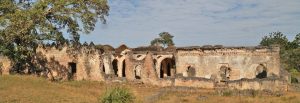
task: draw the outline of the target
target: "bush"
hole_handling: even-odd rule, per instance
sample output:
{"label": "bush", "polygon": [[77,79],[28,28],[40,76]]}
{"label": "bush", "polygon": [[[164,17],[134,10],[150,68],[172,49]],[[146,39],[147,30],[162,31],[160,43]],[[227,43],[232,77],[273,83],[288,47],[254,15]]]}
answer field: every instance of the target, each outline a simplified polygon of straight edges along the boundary
{"label": "bush", "polygon": [[291,76],[291,83],[298,83],[299,82],[298,79],[293,76]]}
{"label": "bush", "polygon": [[135,98],[134,96],[128,89],[119,87],[117,87],[107,90],[101,99],[101,103],[132,103]]}

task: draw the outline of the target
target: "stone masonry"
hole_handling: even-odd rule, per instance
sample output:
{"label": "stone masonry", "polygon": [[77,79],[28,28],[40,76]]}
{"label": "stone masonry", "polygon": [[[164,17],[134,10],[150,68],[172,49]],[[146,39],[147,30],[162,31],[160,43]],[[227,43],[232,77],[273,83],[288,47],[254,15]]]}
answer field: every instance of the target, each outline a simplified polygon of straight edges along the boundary
{"label": "stone masonry", "polygon": [[[104,81],[113,81],[122,78],[129,82],[134,81],[139,81],[146,84],[161,86],[182,86],[204,88],[214,89],[217,88],[223,88],[245,90],[243,89],[288,91],[289,75],[281,72],[280,64],[279,49],[278,47],[233,47],[211,46],[175,47],[170,47],[166,48],[158,47],[147,47],[129,48],[125,45],[115,48],[104,46],[96,48],[95,46],[87,45],[82,45],[77,47],[66,45],[61,46],[39,45],[36,58],[42,59],[46,62],[45,65],[40,65],[41,68],[44,68],[40,75],[44,75],[50,79],[55,80],[81,80]],[[9,60],[6,57],[0,56],[1,70],[0,68],[2,74],[9,74],[9,69],[11,68]],[[37,64],[39,63],[37,59]]]}

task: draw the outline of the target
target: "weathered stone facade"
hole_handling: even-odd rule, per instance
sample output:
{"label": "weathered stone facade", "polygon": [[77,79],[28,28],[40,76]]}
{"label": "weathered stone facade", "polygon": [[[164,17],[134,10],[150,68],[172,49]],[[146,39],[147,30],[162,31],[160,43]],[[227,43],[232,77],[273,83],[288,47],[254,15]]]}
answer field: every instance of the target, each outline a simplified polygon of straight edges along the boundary
{"label": "weathered stone facade", "polygon": [[[61,79],[66,80],[70,79],[79,80],[110,81],[120,78],[126,78],[127,81],[139,81],[148,84],[160,86],[183,86],[205,88],[209,88],[211,89],[218,88],[241,89],[239,90],[248,89],[263,90],[267,89],[272,90],[288,90],[288,75],[281,73],[279,51],[279,47],[221,47],[217,46],[191,47],[169,47],[165,49],[160,47],[150,47],[128,48],[127,46],[123,45],[116,49],[112,48],[108,49],[96,48],[93,46],[82,46],[75,48],[67,45],[60,47],[40,45],[36,51],[42,56],[36,58],[44,58],[46,61],[46,65],[40,67],[47,67],[45,74],[52,79]],[[0,62],[4,62],[1,58]]]}

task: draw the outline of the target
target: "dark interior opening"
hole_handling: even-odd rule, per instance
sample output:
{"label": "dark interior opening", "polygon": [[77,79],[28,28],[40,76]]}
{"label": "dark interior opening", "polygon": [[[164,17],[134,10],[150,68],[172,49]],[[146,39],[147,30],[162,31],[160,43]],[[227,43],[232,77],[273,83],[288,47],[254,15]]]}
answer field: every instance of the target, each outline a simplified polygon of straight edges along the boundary
{"label": "dark interior opening", "polygon": [[164,74],[167,76],[172,76],[172,74],[171,71],[172,73],[171,69],[176,69],[172,67],[175,67],[175,59],[173,58],[167,58],[165,59],[161,62],[160,69],[160,78],[164,78]]}
{"label": "dark interior opening", "polygon": [[171,76],[171,64],[169,63],[167,63],[167,76]]}
{"label": "dark interior opening", "polygon": [[262,79],[263,78],[267,78],[267,74],[266,70],[263,70],[262,72],[256,75],[256,78]]}
{"label": "dark interior opening", "polygon": [[68,64],[69,68],[71,72],[70,79],[73,78],[74,78],[75,75],[77,71],[76,64],[77,63],[71,62],[69,63]]}
{"label": "dark interior opening", "polygon": [[163,73],[164,75],[163,69],[161,64],[160,69],[160,78],[163,78]]}
{"label": "dark interior opening", "polygon": [[115,60],[113,60],[112,64],[114,72],[115,75],[118,76],[117,71],[118,73],[118,62],[115,58]]}
{"label": "dark interior opening", "polygon": [[141,77],[137,74],[137,70],[134,70],[135,75],[135,79],[141,79]]}
{"label": "dark interior opening", "polygon": [[68,63],[70,68],[71,68],[71,73],[74,74],[77,72],[76,65],[77,64],[73,62],[69,62],[71,63]]}
{"label": "dark interior opening", "polygon": [[102,70],[105,74],[105,67],[103,63]]}
{"label": "dark interior opening", "polygon": [[125,71],[126,65],[125,60],[123,61],[122,70],[122,77],[126,77],[126,75]]}
{"label": "dark interior opening", "polygon": [[267,74],[266,67],[264,65],[260,64],[256,69],[256,70],[258,73],[256,76],[256,78],[262,79],[263,78],[267,78]]}

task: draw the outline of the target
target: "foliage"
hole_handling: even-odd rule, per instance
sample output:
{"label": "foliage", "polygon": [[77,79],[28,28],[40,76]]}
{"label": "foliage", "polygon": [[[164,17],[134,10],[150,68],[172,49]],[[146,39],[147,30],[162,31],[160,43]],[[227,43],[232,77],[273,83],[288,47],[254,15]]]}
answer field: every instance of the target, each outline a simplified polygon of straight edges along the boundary
{"label": "foliage", "polygon": [[116,88],[113,88],[109,90],[106,91],[104,95],[101,99],[101,103],[132,103],[135,97],[133,95],[128,89],[119,87],[114,87]]}
{"label": "foliage", "polygon": [[288,41],[289,42],[285,35],[283,33],[279,32],[273,32],[271,33],[267,36],[265,36],[263,37],[261,43],[260,41],[260,45],[267,46],[277,45],[280,46],[281,49],[285,49],[288,45]]}
{"label": "foliage", "polygon": [[154,46],[163,45],[165,48],[167,44],[168,47],[169,46],[173,46],[174,44],[173,39],[174,35],[173,37],[170,33],[166,32],[163,32],[159,34],[159,38],[155,38],[155,39],[151,41],[151,45]]}
{"label": "foliage", "polygon": [[276,45],[280,46],[280,54],[281,62],[282,66],[286,69],[294,76],[300,71],[300,33],[296,35],[293,41],[288,41],[288,40],[284,34],[280,32],[274,32],[272,33],[271,33],[267,36],[265,36],[263,37],[261,43],[260,41],[260,45],[265,46],[269,46]]}
{"label": "foliage", "polygon": [[291,78],[291,83],[299,83],[298,79],[293,76]]}
{"label": "foliage", "polygon": [[33,66],[31,63],[36,48],[38,44],[46,41],[50,41],[55,42],[58,44],[62,44],[69,41],[63,37],[63,33],[70,35],[70,38],[73,44],[78,44],[80,35],[80,33],[88,33],[94,30],[95,24],[99,20],[105,23],[105,18],[108,14],[109,8],[106,0],[0,0],[0,53],[1,53],[9,57],[13,62],[15,71],[21,72],[25,65],[28,67]]}

